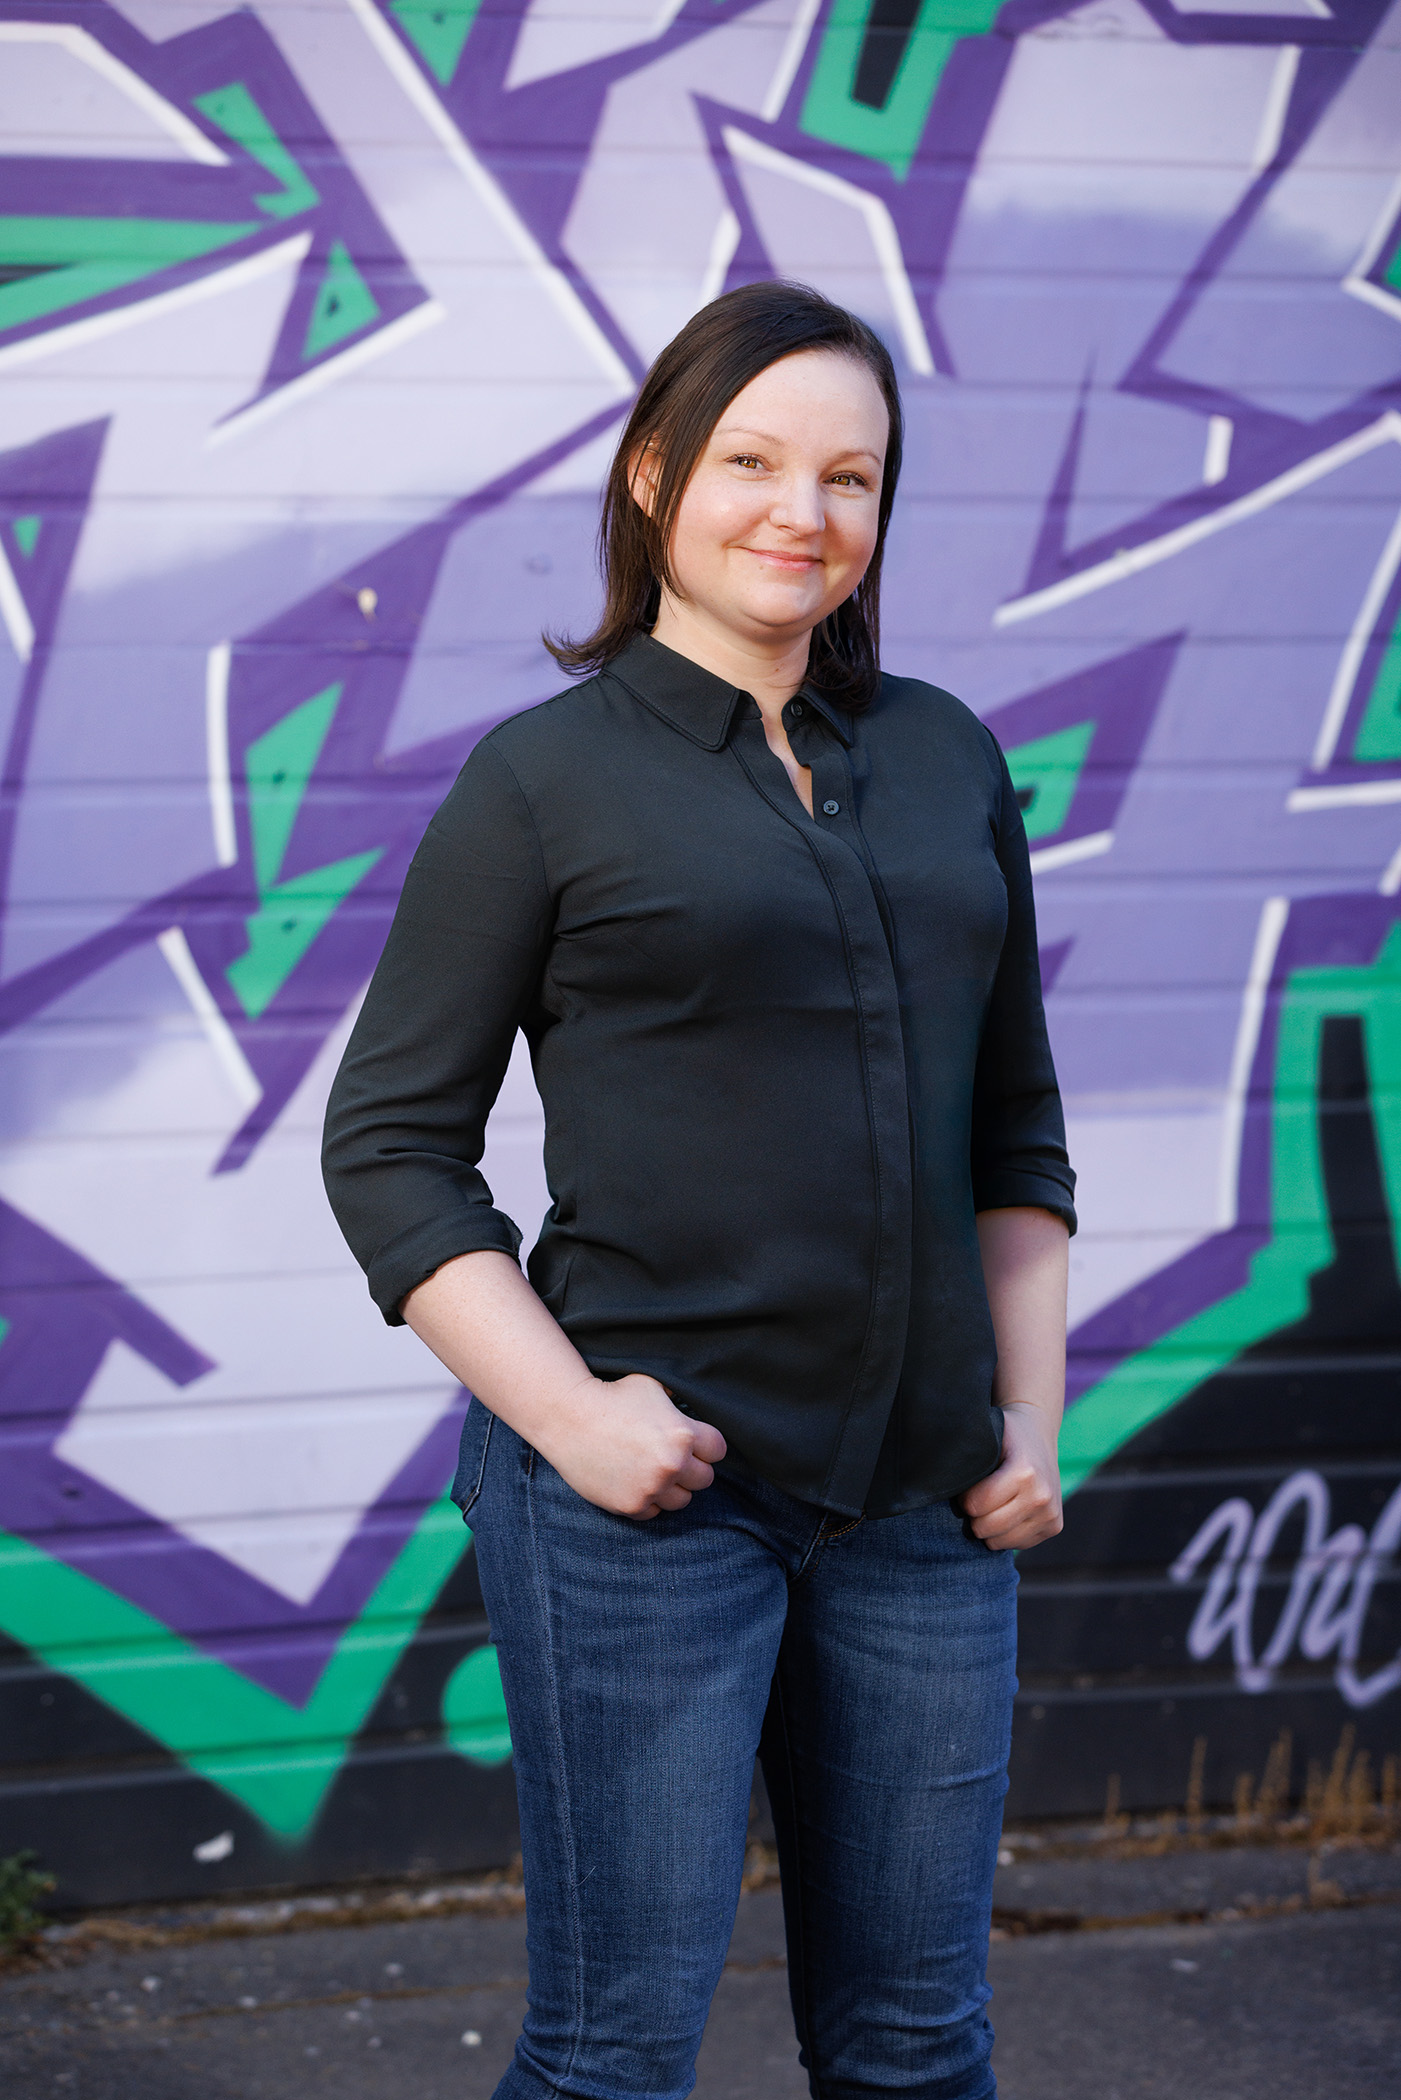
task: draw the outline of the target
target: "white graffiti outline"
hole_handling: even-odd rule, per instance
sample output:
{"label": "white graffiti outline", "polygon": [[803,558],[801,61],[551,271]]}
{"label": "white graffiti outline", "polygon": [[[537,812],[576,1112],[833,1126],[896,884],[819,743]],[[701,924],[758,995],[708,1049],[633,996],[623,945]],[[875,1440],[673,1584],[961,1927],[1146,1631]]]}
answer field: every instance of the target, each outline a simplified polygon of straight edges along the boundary
{"label": "white graffiti outline", "polygon": [[[1206,1662],[1229,1637],[1239,1688],[1256,1694],[1269,1690],[1296,1643],[1304,1658],[1315,1662],[1337,1653],[1335,1685],[1352,1708],[1370,1707],[1401,1685],[1401,1655],[1365,1677],[1357,1673],[1366,1619],[1377,1579],[1401,1542],[1401,1484],[1391,1495],[1369,1535],[1355,1522],[1330,1532],[1330,1491],[1321,1474],[1304,1468],[1283,1481],[1259,1515],[1244,1497],[1229,1497],[1209,1515],[1168,1571],[1174,1584],[1189,1583],[1215,1547],[1223,1545],[1187,1634],[1188,1651],[1196,1662]],[[1305,1535],[1282,1610],[1263,1652],[1256,1656],[1255,1614],[1260,1582],[1285,1523],[1301,1508]]]}

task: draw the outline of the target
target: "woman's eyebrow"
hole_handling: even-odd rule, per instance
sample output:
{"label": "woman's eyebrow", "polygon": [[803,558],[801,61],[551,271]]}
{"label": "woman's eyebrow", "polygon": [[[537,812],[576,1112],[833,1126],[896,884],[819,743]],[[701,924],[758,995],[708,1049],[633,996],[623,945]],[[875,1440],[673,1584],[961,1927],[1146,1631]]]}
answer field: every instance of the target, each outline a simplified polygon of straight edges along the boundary
{"label": "woman's eyebrow", "polygon": [[[713,436],[716,440],[732,441],[738,438],[751,440],[761,445],[781,447],[785,441],[772,434],[746,427],[721,424],[716,426]],[[883,457],[864,447],[854,446],[844,451],[834,453],[833,458],[866,458],[880,466]]]}

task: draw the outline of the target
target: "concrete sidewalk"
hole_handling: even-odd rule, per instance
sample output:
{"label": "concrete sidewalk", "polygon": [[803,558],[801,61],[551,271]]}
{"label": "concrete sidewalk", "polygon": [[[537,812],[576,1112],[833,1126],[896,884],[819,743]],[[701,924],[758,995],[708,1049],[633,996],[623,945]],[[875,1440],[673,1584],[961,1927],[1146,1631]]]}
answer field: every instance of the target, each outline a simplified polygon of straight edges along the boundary
{"label": "concrete sidewalk", "polygon": [[[1401,1852],[1391,1849],[1186,1851],[1159,1858],[1017,1856],[1016,1841],[999,1876],[997,1929],[990,1955],[1002,2100],[1397,2100],[1401,2092]],[[517,1907],[496,1915],[464,1915],[122,1946],[109,1940],[0,1979],[0,2089],[19,2100],[315,2100],[486,2100],[509,2057],[523,2007],[524,1919]],[[745,1896],[701,2056],[697,2100],[785,2100],[806,2094],[788,2015],[779,1892],[767,1887]]]}

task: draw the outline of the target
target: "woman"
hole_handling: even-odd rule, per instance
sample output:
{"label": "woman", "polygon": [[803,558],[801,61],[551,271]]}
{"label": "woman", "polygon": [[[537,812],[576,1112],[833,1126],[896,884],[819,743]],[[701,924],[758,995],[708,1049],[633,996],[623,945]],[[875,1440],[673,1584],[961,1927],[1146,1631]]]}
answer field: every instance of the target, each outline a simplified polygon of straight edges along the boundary
{"label": "woman", "polygon": [[[591,678],[483,738],[427,832],[330,1100],[325,1160],[330,1199],[387,1320],[407,1322],[472,1393],[454,1495],[472,1524],[514,1742],[530,1932],[530,2012],[498,2097],[682,2100],[739,1897],[753,1757],[761,1754],[778,1834],[795,2020],[814,2095],[977,2100],[994,2092],[983,1972],[1015,1680],[1012,1555],[1060,1529],[1055,1438],[1063,1388],[1066,1255],[1073,1187],[1041,1004],[1027,849],[1015,794],[994,738],[949,694],[878,670],[879,565],[900,462],[901,407],[890,357],[865,325],[801,286],[757,284],[705,307],[656,361],[621,440],[604,502],[605,613],[593,637],[556,655]],[[544,1102],[551,1209],[523,1277],[518,1234],[477,1172],[486,1120],[520,1027]]]}

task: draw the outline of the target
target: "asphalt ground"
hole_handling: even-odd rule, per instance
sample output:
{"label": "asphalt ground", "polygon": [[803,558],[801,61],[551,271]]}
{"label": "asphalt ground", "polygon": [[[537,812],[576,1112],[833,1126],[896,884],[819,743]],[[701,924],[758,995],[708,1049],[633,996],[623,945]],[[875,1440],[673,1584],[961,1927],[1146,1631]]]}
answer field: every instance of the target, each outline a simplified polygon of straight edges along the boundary
{"label": "asphalt ground", "polygon": [[[1343,1846],[1310,1853],[1296,1847],[1190,1850],[1156,1858],[1047,1857],[1011,1850],[1001,1871],[990,1965],[1000,2091],[1006,2100],[1401,2100],[1401,1850]],[[524,2003],[524,1916],[508,1891],[490,1913],[385,1917],[359,1925],[309,1923],[312,1913],[273,1907],[108,1926],[51,1940],[38,1962],[0,1974],[0,2092],[14,2100],[316,2100],[487,2100],[510,2055]],[[808,2090],[796,2054],[787,2002],[779,1892],[768,1886],[745,1894],[701,2055],[696,2100],[796,2100]]]}

